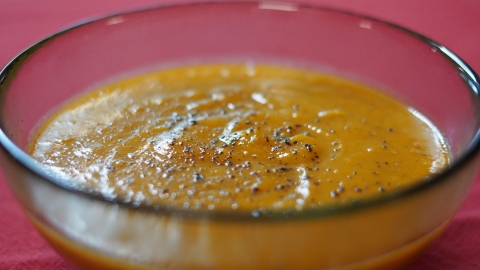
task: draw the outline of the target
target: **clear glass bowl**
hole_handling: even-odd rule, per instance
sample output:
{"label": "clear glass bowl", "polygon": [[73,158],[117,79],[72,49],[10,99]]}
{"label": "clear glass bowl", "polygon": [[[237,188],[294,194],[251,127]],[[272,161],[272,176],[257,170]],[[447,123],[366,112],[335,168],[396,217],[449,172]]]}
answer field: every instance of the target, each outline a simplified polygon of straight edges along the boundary
{"label": "clear glass bowl", "polygon": [[[182,5],[157,8],[107,17],[70,28],[46,39],[27,49],[4,68],[0,75],[0,156],[2,169],[18,201],[34,224],[59,253],[83,269],[169,268],[216,269],[402,269],[435,238],[453,217],[475,178],[478,162],[480,105],[478,77],[465,63],[444,47],[429,39],[397,26],[370,18],[332,10],[284,3],[265,2]],[[451,146],[453,161],[451,166],[429,182],[380,197],[362,201],[356,206],[326,207],[290,213],[204,213],[122,204],[104,198],[97,194],[87,194],[76,189],[30,157],[25,151],[31,135],[38,123],[60,105],[84,92],[110,81],[141,72],[187,64],[218,62],[270,63],[313,69],[346,77],[377,88],[418,109],[439,128]]]}

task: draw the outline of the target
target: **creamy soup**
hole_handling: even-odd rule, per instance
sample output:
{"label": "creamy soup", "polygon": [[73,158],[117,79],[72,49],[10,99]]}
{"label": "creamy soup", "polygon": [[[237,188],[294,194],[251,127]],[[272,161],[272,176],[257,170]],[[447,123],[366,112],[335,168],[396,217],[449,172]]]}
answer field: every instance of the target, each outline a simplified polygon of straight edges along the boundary
{"label": "creamy soup", "polygon": [[350,204],[362,199],[377,196],[426,180],[450,163],[448,147],[435,127],[416,111],[386,95],[363,85],[340,78],[308,71],[262,65],[252,66],[228,64],[184,67],[147,74],[123,80],[100,88],[74,100],[59,110],[43,124],[31,144],[30,154],[86,190],[101,192],[105,197],[138,204],[154,204],[186,209],[198,209],[206,211],[240,211],[302,209],[331,204]]}

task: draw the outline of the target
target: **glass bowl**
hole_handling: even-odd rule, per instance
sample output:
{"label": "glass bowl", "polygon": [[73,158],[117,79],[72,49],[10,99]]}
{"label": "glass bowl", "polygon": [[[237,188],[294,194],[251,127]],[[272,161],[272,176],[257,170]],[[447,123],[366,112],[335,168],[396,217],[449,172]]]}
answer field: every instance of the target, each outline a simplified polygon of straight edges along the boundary
{"label": "glass bowl", "polygon": [[[397,26],[371,18],[333,10],[287,3],[265,2],[227,2],[162,7],[106,17],[75,26],[45,39],[26,50],[9,63],[0,74],[0,159],[3,172],[20,205],[38,230],[62,256],[84,269],[153,269],[158,268],[193,269],[403,269],[447,226],[465,197],[477,173],[479,138],[479,87],[477,75],[459,58],[443,46],[427,38]],[[451,166],[429,181],[420,183],[408,188],[346,206],[326,206],[300,211],[276,212],[199,212],[117,202],[98,194],[82,192],[28,155],[25,150],[33,131],[53,110],[72,98],[105,83],[134,74],[176,66],[212,62],[272,63],[294,67],[312,69],[348,78],[376,88],[417,109],[439,128],[451,147],[453,161]]]}

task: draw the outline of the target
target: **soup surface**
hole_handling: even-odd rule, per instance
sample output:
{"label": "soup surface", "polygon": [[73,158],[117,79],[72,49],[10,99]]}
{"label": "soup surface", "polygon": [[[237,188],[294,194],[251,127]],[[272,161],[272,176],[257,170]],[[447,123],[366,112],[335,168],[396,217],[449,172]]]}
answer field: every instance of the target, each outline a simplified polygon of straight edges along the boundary
{"label": "soup surface", "polygon": [[353,203],[357,200],[376,196],[426,180],[450,163],[448,147],[435,127],[416,111],[377,91],[351,81],[313,72],[273,66],[253,66],[232,64],[183,67],[129,78],[100,88],[74,100],[62,108],[44,123],[32,141],[29,151],[36,158],[86,190],[100,192],[106,197],[136,204],[156,204],[188,209],[201,209],[207,211],[227,211],[274,209],[301,209],[329,204]]}

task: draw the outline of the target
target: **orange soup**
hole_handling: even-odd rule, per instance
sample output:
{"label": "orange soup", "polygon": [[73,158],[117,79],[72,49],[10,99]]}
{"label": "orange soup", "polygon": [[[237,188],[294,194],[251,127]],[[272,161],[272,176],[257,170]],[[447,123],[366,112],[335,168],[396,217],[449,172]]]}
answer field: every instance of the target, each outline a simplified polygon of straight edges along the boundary
{"label": "orange soup", "polygon": [[233,64],[184,67],[147,74],[113,83],[85,95],[67,104],[43,124],[30,146],[30,154],[85,189],[100,192],[106,197],[135,204],[152,204],[207,211],[242,211],[302,209],[331,204],[349,204],[427,180],[449,163],[448,147],[435,127],[416,111],[386,95],[360,84],[324,74],[273,66],[250,66]]}

